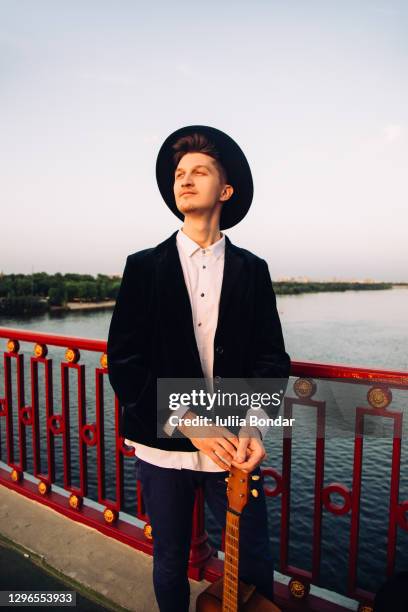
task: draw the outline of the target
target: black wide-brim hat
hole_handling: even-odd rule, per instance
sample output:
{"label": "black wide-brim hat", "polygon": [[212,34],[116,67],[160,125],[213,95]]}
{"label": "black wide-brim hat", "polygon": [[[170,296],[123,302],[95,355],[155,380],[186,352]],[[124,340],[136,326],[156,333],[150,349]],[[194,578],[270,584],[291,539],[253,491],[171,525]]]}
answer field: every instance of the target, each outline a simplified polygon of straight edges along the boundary
{"label": "black wide-brim hat", "polygon": [[251,171],[247,160],[243,152],[236,142],[224,132],[212,127],[200,125],[193,125],[181,128],[172,133],[163,143],[158,154],[156,165],[156,176],[159,189],[164,201],[170,209],[180,220],[184,220],[184,216],[177,208],[173,191],[175,167],[173,156],[175,152],[172,147],[178,139],[195,132],[203,134],[214,144],[220,155],[219,160],[226,170],[228,183],[234,188],[234,193],[229,199],[223,203],[220,219],[220,229],[228,229],[239,223],[246,215],[251,205],[253,197],[253,183]]}

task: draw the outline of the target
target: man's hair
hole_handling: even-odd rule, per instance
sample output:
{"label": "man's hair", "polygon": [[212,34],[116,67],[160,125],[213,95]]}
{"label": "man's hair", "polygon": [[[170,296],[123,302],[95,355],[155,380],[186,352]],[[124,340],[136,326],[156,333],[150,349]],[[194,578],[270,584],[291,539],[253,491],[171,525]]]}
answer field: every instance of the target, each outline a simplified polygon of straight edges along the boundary
{"label": "man's hair", "polygon": [[218,171],[222,182],[227,184],[227,173],[223,165],[220,160],[221,157],[219,152],[214,143],[203,134],[195,132],[193,133],[179,138],[172,147],[175,152],[173,155],[174,167],[176,168],[182,157],[187,153],[199,152],[207,155],[214,159]]}

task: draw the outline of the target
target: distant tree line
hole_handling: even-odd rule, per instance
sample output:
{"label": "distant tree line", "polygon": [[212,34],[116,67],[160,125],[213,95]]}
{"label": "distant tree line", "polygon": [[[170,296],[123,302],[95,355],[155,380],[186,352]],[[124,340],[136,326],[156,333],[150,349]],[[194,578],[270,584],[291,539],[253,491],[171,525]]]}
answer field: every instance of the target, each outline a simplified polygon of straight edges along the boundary
{"label": "distant tree line", "polygon": [[379,290],[392,288],[393,283],[377,282],[373,283],[353,282],[310,282],[280,281],[278,282],[273,282],[274,289],[276,294],[284,295],[287,294],[296,294],[318,292],[330,292],[352,290]]}
{"label": "distant tree line", "polygon": [[121,279],[99,274],[95,277],[89,275],[69,273],[65,274],[58,273],[51,275],[44,272],[39,272],[31,275],[17,274],[0,274],[0,314],[36,314],[47,311],[51,307],[55,306],[64,307],[70,301],[96,302],[116,299]]}
{"label": "distant tree line", "polygon": [[[39,272],[31,275],[17,274],[0,274],[0,315],[33,314],[38,314],[46,311],[53,307],[64,307],[69,302],[75,301],[90,302],[98,302],[108,300],[116,300],[121,281],[120,278],[99,274],[95,277],[88,275],[71,273],[50,275],[44,272]],[[277,295],[354,290],[388,289],[392,287],[392,283],[331,282],[312,282],[281,281],[272,283]]]}

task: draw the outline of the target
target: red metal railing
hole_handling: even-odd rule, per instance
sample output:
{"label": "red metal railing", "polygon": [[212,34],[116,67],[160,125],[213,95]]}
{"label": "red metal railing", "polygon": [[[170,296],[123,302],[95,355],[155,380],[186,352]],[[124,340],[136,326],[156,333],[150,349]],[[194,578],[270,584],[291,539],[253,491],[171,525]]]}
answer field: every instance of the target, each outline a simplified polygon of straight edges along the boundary
{"label": "red metal railing", "polygon": [[[10,469],[0,468],[0,483],[49,506],[72,519],[89,525],[112,537],[150,554],[153,548],[148,529],[143,530],[127,522],[125,517],[119,515],[124,506],[124,458],[133,456],[134,451],[123,446],[124,440],[118,435],[119,403],[115,397],[113,408],[115,440],[115,501],[106,497],[105,434],[105,421],[109,408],[105,410],[104,383],[107,372],[106,341],[48,334],[0,327],[0,337],[8,341],[4,356],[4,397],[0,397],[0,429],[5,428],[6,457],[0,445],[0,458]],[[267,497],[281,496],[280,571],[292,577],[289,590],[280,584],[276,590],[281,602],[290,593],[299,602],[303,596],[306,610],[314,596],[308,595],[309,585],[319,583],[321,559],[323,508],[334,515],[350,514],[351,519],[347,594],[363,602],[370,602],[374,595],[359,588],[357,578],[361,485],[365,415],[391,419],[393,423],[393,437],[386,576],[394,571],[398,528],[408,531],[408,501],[399,501],[399,489],[403,411],[390,410],[393,389],[408,390],[408,373],[303,362],[293,362],[291,376],[298,377],[293,386],[294,394],[285,397],[284,418],[290,418],[295,405],[308,407],[316,412],[316,437],[314,483],[314,502],[311,571],[288,564],[290,542],[292,438],[286,435],[283,440],[282,471],[270,467],[262,469],[264,477],[275,481],[275,487],[263,486]],[[355,407],[355,432],[352,489],[341,483],[324,484],[326,406],[324,401],[313,399],[316,389],[315,379],[334,379],[369,386],[367,405]],[[213,556],[204,530],[204,502],[200,491],[197,496],[194,514],[190,577],[214,580],[222,574],[222,562]],[[95,422],[88,422],[86,395],[86,366],[81,361],[80,351],[100,355],[100,367],[94,367],[95,385]],[[72,460],[71,445],[73,424],[70,420],[70,373],[76,376],[78,455],[75,459],[79,469],[79,486],[74,486],[71,478]],[[104,510],[100,511],[87,503],[88,485],[88,449],[95,446],[97,459],[97,501]],[[61,406],[54,413],[53,359],[48,356],[48,346],[65,348],[65,357],[60,362]],[[55,485],[56,477],[55,440],[62,437],[64,495]],[[26,403],[24,379],[26,351],[20,352],[20,342],[29,343],[35,352],[29,356],[31,401]],[[33,474],[38,483],[23,477],[27,467],[27,432],[32,436]],[[141,487],[136,482],[137,517],[144,521],[149,520],[144,511]],[[39,367],[41,363],[44,369],[45,410],[41,410],[39,398]],[[12,360],[16,362],[17,407],[13,407]],[[14,457],[14,421],[18,423],[19,462]],[[314,597],[312,609],[342,609],[327,603],[320,604]],[[44,441],[46,446],[47,470],[41,469],[41,445]],[[336,504],[330,499],[333,494],[341,495],[342,504]],[[45,439],[40,436],[41,419],[45,421]]]}

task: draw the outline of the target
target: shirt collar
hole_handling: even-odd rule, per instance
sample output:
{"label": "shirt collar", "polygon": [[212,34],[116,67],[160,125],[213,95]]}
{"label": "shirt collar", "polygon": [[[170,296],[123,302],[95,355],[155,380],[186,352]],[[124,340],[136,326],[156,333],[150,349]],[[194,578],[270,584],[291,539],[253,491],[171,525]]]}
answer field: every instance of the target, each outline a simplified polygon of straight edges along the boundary
{"label": "shirt collar", "polygon": [[[180,228],[176,237],[178,245],[183,249],[183,251],[186,255],[190,257],[199,250],[203,250],[201,246],[194,241],[186,234]],[[221,238],[216,242],[209,246],[205,248],[205,251],[214,255],[217,260],[225,251],[225,234],[222,233]]]}

